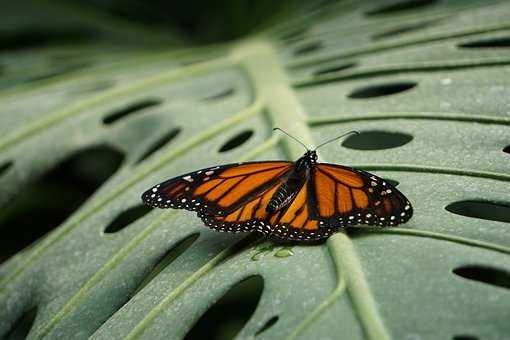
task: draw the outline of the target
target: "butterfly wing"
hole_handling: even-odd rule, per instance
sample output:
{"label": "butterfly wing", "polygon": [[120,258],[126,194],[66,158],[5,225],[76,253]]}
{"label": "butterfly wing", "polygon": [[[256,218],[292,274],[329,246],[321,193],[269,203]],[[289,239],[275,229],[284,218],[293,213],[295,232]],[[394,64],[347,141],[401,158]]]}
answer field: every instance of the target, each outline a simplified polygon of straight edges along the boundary
{"label": "butterfly wing", "polygon": [[311,177],[311,201],[316,205],[315,216],[326,226],[343,226],[351,224],[364,224],[382,226],[393,226],[407,222],[412,216],[413,210],[409,201],[398,189],[379,177],[364,171],[333,164],[320,163],[313,167]]}
{"label": "butterfly wing", "polygon": [[269,161],[265,162],[252,162],[231,164],[203,169],[180,176],[161,183],[146,191],[142,196],[142,200],[150,206],[160,208],[180,208],[195,211],[202,216],[225,216],[238,208],[243,206],[263,192],[274,186],[291,170],[293,163],[282,161]]}
{"label": "butterfly wing", "polygon": [[390,226],[406,222],[412,217],[412,208],[407,198],[394,187],[380,178],[367,172],[333,164],[320,163],[313,166],[308,177],[297,190],[289,204],[284,208],[270,214],[266,209],[277,188],[286,181],[294,166],[293,162],[271,161],[232,164],[199,170],[164,182],[153,187],[142,195],[143,201],[151,206],[161,208],[180,208],[195,211],[207,226],[220,231],[237,232],[256,230],[268,235],[287,240],[311,241],[327,237],[346,225],[359,224]]}

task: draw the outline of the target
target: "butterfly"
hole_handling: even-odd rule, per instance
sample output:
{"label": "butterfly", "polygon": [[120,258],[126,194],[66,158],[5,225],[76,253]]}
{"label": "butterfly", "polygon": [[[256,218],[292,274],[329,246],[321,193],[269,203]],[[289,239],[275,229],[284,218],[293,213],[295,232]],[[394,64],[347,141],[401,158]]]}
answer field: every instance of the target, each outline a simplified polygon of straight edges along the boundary
{"label": "butterfly", "polygon": [[[405,223],[413,216],[413,210],[409,201],[399,190],[383,179],[364,171],[336,164],[318,163],[317,149],[322,146],[347,134],[326,141],[312,150],[307,149],[303,156],[294,162],[286,161],[259,161],[229,164],[211,167],[188,173],[156,185],[142,194],[142,201],[150,206],[158,208],[175,208],[196,211],[206,226],[215,230],[232,233],[257,231],[269,236],[285,240],[302,241],[313,241],[328,237],[343,227],[359,224],[385,227]],[[303,145],[300,141],[279,128],[274,128],[286,134]]]}

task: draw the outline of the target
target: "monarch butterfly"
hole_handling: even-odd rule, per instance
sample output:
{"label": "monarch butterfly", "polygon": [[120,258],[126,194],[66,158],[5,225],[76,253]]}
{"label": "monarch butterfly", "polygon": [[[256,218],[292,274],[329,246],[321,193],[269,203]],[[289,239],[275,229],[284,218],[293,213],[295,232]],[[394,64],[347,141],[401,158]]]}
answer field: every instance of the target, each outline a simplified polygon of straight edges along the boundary
{"label": "monarch butterfly", "polygon": [[[413,210],[409,201],[400,191],[384,180],[368,172],[340,165],[317,162],[318,157],[316,151],[319,147],[352,133],[359,133],[354,131],[327,141],[312,150],[307,149],[304,155],[294,162],[284,161],[265,161],[237,163],[206,168],[171,179],[156,185],[142,194],[142,200],[150,206],[160,208],[179,208],[195,211],[207,226],[215,230],[234,233],[256,231],[285,240],[310,241],[326,238],[343,227],[358,224],[382,226],[394,226],[408,221],[412,216]],[[281,131],[304,146],[300,141],[279,128],[274,128]]]}

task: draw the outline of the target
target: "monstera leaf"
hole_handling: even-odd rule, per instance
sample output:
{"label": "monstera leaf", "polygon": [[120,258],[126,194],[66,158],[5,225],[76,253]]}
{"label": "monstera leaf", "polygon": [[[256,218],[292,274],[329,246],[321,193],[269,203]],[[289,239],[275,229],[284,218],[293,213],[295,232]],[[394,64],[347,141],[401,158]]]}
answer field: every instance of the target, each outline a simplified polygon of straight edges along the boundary
{"label": "monstera leaf", "polygon": [[[0,58],[0,194],[2,234],[20,237],[35,230],[42,237],[4,262],[0,268],[0,334],[10,339],[26,335],[31,339],[172,339],[200,337],[200,325],[210,327],[205,336],[269,339],[504,339],[510,335],[510,173],[510,6],[507,1],[347,1],[307,6],[278,17],[256,34],[231,43],[187,48],[181,37],[119,21],[87,10],[80,22],[72,21],[63,7],[35,2],[26,8],[26,27],[7,14],[1,27],[4,37],[22,34],[33,43],[29,50],[6,38]],[[321,149],[320,159],[365,169],[396,183],[415,206],[415,217],[406,225],[388,229],[352,228],[316,245],[279,245],[250,236],[223,234],[207,230],[192,212],[149,210],[141,207],[140,194],[156,182],[203,167],[242,160],[295,159],[304,152],[298,144],[271,131],[277,125],[309,145],[354,129],[362,133]],[[63,178],[72,166],[81,176],[108,179],[90,192],[91,196],[60,224],[44,235],[36,210],[68,205],[67,193],[37,186],[39,177]],[[252,306],[249,311],[231,313],[231,301]],[[90,156],[86,167],[82,166],[84,152]],[[16,10],[16,4],[5,5],[6,10]]]}

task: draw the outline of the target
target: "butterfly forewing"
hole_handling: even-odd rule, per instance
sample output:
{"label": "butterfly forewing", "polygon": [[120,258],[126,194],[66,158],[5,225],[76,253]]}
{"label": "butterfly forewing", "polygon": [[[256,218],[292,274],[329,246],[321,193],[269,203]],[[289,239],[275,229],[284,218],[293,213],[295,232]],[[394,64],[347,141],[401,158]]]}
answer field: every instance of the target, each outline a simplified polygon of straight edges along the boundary
{"label": "butterfly forewing", "polygon": [[276,161],[258,162],[238,163],[203,169],[183,175],[159,184],[148,190],[142,196],[142,201],[151,206],[161,208],[181,208],[198,212],[203,215],[211,215],[224,216],[246,203],[254,196],[272,186],[288,173],[292,165],[292,162]]}

